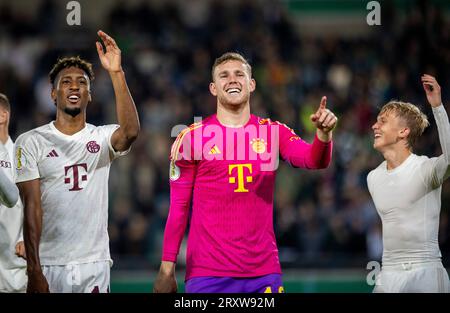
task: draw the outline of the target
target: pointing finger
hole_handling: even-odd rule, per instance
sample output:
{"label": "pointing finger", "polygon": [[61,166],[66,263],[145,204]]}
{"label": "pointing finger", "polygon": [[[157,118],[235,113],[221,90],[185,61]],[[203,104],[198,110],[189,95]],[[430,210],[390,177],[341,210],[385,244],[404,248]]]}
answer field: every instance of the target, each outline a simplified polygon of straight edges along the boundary
{"label": "pointing finger", "polygon": [[323,96],[320,103],[320,107],[318,108],[322,109],[325,109],[326,107],[327,97],[325,96]]}

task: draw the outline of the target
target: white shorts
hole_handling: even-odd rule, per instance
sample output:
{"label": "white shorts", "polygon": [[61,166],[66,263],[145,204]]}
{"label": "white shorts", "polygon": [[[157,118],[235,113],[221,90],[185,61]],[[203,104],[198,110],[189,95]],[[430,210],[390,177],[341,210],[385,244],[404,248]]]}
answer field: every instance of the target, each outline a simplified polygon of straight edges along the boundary
{"label": "white shorts", "polygon": [[47,280],[49,287],[51,293],[109,293],[110,277],[110,271],[111,263],[108,261],[98,261],[98,262],[78,264],[71,264],[59,266],[42,266],[43,273]]}
{"label": "white shorts", "polygon": [[395,265],[383,266],[381,271],[376,280],[376,285],[373,291],[375,293],[450,293],[450,283],[448,274],[441,262],[411,263],[412,262]]}
{"label": "white shorts", "polygon": [[0,293],[22,293],[26,292],[27,284],[27,279],[26,268],[4,269],[0,263]]}

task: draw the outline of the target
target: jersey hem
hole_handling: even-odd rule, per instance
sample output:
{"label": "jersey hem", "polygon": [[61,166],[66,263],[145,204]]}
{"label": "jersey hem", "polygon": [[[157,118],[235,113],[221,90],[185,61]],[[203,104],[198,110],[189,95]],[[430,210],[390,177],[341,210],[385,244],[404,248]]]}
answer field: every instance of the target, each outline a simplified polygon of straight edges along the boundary
{"label": "jersey hem", "polygon": [[113,261],[111,258],[107,259],[102,258],[100,259],[92,259],[84,260],[72,261],[54,262],[50,262],[42,261],[41,259],[41,266],[57,266],[74,265],[90,263],[102,262],[107,261],[110,263],[110,267],[112,267],[113,263]]}
{"label": "jersey hem", "polygon": [[241,273],[231,272],[220,272],[208,270],[192,270],[190,274],[185,276],[185,281],[186,281],[192,278],[199,277],[235,277],[246,278],[257,277],[272,274],[282,274],[282,273],[281,269],[269,269],[267,270],[255,272],[245,272]]}

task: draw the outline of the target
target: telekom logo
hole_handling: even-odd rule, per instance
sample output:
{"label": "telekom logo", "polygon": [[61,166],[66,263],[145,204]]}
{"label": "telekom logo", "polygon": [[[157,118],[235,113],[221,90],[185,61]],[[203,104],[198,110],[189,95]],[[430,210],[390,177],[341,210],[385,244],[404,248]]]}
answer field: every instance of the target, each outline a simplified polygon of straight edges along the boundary
{"label": "telekom logo", "polygon": [[[64,167],[65,171],[65,176],[64,183],[67,184],[71,184],[72,182],[72,188],[68,190],[70,191],[78,191],[84,189],[80,187],[80,179],[81,177],[81,181],[87,181],[87,165],[86,163],[82,163],[80,164],[76,164],[69,166]],[[83,175],[83,171],[84,169],[84,173]],[[72,172],[72,176],[71,174],[70,172]],[[73,182],[72,180],[73,177]]]}
{"label": "telekom logo", "polygon": [[[237,170],[237,185],[238,183],[237,189],[234,190],[234,192],[248,192],[249,190],[245,188],[244,182],[244,178],[247,183],[251,183],[252,181],[252,177],[251,175],[245,176],[244,173],[244,168],[248,168],[249,174],[252,174],[252,165],[250,164],[230,164],[229,167],[229,175],[231,176],[235,167]],[[229,177],[229,183],[233,184],[236,183],[236,177]]]}

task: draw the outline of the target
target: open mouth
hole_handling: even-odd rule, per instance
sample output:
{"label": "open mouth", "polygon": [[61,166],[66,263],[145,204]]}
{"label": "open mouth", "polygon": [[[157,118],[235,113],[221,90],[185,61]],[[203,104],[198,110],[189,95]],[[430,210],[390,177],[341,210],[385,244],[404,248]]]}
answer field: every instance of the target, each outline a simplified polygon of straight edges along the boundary
{"label": "open mouth", "polygon": [[68,99],[70,103],[75,104],[79,102],[77,101],[79,101],[81,97],[79,95],[75,95],[73,94],[69,96]]}
{"label": "open mouth", "polygon": [[375,133],[374,138],[377,139],[381,138],[381,134],[376,134]]}
{"label": "open mouth", "polygon": [[236,88],[230,88],[226,90],[227,93],[233,95],[240,94],[241,90],[242,89]]}

